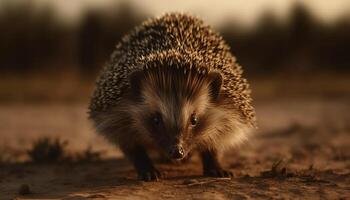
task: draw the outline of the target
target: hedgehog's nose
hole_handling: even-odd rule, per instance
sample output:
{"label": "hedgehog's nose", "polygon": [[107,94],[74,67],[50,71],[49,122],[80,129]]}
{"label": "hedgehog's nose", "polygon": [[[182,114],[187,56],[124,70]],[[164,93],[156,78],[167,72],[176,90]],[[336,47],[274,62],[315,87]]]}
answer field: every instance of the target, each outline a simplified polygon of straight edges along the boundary
{"label": "hedgehog's nose", "polygon": [[184,151],[182,147],[178,145],[175,146],[172,147],[172,149],[171,147],[169,153],[171,158],[174,159],[180,159],[184,158]]}

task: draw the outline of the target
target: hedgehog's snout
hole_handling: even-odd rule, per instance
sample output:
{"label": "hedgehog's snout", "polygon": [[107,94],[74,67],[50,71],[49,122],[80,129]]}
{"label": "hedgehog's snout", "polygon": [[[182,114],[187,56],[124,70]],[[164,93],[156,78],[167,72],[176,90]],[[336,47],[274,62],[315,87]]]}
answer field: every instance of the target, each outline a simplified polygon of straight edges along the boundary
{"label": "hedgehog's snout", "polygon": [[175,145],[171,147],[169,151],[169,154],[172,159],[174,159],[179,160],[184,158],[185,157],[185,153],[183,147],[180,145]]}

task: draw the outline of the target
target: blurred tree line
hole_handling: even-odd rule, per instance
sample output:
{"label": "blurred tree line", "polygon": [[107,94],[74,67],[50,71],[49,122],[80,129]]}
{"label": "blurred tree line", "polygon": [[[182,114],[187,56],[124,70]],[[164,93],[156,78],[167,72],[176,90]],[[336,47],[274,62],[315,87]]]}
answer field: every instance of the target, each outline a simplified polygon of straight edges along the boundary
{"label": "blurred tree line", "polygon": [[[18,4],[14,4],[7,1],[0,9],[0,71],[23,72],[29,72],[43,69],[60,70],[71,69],[78,70],[87,75],[93,75],[108,59],[119,39],[133,27],[145,19],[146,15],[135,10],[126,2],[116,5],[112,12],[90,9],[86,11],[79,23],[72,25],[65,24],[58,20],[53,8],[47,7],[38,9],[29,1],[25,1]],[[295,4],[286,23],[279,22],[272,12],[266,12],[260,19],[255,28],[246,30],[231,21],[227,21],[218,31],[222,33],[224,39],[228,42],[239,61],[249,73],[278,72],[294,72],[320,70],[349,71],[350,61],[349,57],[350,47],[350,19],[345,17],[330,25],[325,25],[318,20],[301,4]]]}
{"label": "blurred tree line", "polygon": [[301,4],[295,4],[291,11],[287,22],[279,22],[272,12],[265,12],[260,18],[260,20],[254,29],[246,31],[239,31],[238,25],[227,23],[221,31],[224,37],[231,46],[232,50],[239,60],[251,73],[274,72],[313,72],[316,70],[342,72],[349,71],[350,67],[350,16],[345,16],[332,24],[326,25],[317,20],[306,7]]}
{"label": "blurred tree line", "polygon": [[114,12],[106,12],[102,10],[92,9],[87,9],[79,23],[69,24],[64,23],[58,19],[52,7],[36,8],[31,1],[17,2],[14,3],[9,0],[0,8],[0,71],[27,72],[31,72],[35,70],[49,69],[54,71],[59,70],[78,70],[86,75],[95,73],[108,59],[119,39],[137,24],[141,23],[146,17],[136,13],[127,2],[117,4],[110,9]]}

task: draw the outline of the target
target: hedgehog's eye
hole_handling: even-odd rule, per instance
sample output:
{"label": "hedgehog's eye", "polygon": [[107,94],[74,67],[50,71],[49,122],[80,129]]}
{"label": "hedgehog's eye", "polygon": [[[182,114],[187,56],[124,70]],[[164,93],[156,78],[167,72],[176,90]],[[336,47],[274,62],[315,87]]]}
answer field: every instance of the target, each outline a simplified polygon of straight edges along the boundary
{"label": "hedgehog's eye", "polygon": [[196,126],[198,122],[198,119],[196,115],[194,114],[192,114],[190,120],[192,126]]}
{"label": "hedgehog's eye", "polygon": [[155,125],[159,125],[160,123],[160,118],[159,117],[155,117],[153,118],[153,122]]}
{"label": "hedgehog's eye", "polygon": [[161,118],[160,114],[155,114],[152,118],[152,120],[153,124],[158,125],[160,124],[162,119]]}

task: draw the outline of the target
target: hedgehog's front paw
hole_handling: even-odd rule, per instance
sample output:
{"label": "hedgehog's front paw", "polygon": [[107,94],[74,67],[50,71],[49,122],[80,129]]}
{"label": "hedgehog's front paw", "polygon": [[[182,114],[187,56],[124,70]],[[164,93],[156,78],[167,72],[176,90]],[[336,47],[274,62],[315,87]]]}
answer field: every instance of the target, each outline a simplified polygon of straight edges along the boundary
{"label": "hedgehog's front paw", "polygon": [[140,172],[138,172],[138,179],[141,180],[149,182],[150,181],[158,181],[162,178],[162,174],[155,168],[151,168],[151,169]]}
{"label": "hedgehog's front paw", "polygon": [[217,168],[219,169],[210,169],[204,170],[204,176],[214,177],[229,178],[233,177],[233,173],[229,171],[221,169],[222,168]]}

